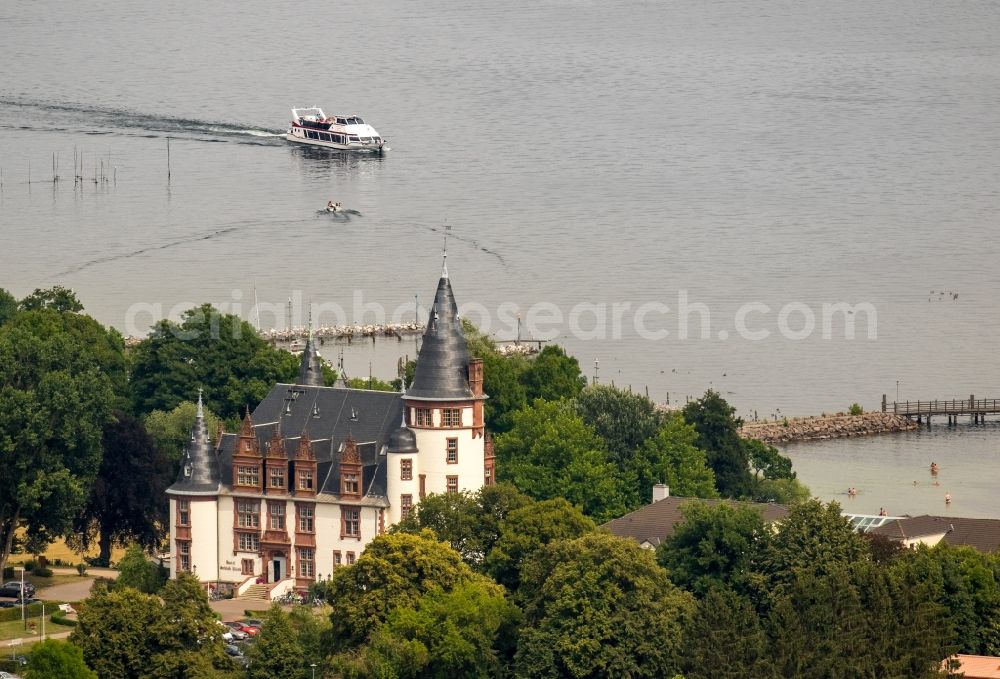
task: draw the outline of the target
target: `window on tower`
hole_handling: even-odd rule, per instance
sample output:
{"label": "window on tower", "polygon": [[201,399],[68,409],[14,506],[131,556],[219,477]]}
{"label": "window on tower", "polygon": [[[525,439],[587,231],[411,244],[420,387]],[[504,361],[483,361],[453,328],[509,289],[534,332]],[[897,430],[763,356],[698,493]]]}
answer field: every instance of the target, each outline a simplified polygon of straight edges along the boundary
{"label": "window on tower", "polygon": [[442,427],[462,427],[462,408],[446,408],[442,410]]}
{"label": "window on tower", "polygon": [[458,438],[448,438],[446,441],[446,460],[448,464],[458,464]]}
{"label": "window on tower", "polygon": [[400,476],[400,480],[412,480],[413,476],[413,463],[412,459],[401,459]]}
{"label": "window on tower", "polygon": [[458,475],[448,475],[447,478],[447,494],[458,494]]}

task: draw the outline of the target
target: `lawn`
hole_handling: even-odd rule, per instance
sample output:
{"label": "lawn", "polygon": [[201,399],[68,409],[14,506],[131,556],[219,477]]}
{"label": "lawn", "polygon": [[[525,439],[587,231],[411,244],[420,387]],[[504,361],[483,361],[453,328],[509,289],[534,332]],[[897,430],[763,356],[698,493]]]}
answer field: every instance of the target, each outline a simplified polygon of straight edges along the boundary
{"label": "lawn", "polygon": [[[35,623],[35,631],[26,630],[20,620],[0,622],[0,640],[23,639],[27,642],[32,636],[37,638],[40,634],[41,628],[41,621],[39,617],[29,619],[28,623]],[[62,632],[71,631],[74,627],[52,623],[49,614],[47,618],[45,625],[45,631],[47,635]],[[7,644],[3,644],[4,650],[9,648]]]}
{"label": "lawn", "polygon": [[[82,580],[93,580],[93,576],[84,576],[65,574],[55,574],[50,577],[38,577],[29,572],[25,572],[25,581],[30,583],[39,591],[45,588],[65,584],[72,582],[78,582]],[[19,580],[20,576],[19,571],[15,571],[14,581]]]}

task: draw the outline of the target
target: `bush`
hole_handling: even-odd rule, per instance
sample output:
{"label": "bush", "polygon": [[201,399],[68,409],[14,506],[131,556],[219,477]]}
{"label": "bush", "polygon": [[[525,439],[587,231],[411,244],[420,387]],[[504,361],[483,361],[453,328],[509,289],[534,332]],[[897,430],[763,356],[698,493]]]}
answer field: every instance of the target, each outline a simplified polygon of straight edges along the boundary
{"label": "bush", "polygon": [[52,577],[53,573],[52,569],[47,566],[37,565],[32,573],[37,577],[41,577],[45,578]]}
{"label": "bush", "polygon": [[29,560],[23,564],[24,569],[28,572],[33,572],[36,566],[35,560]]}
{"label": "bush", "polygon": [[[16,607],[0,609],[0,622],[7,622],[21,619],[21,611],[20,606],[14,606]],[[25,607],[25,616],[28,618],[37,617],[41,615],[43,603],[39,602],[30,604]],[[47,613],[56,610],[59,602],[45,602],[44,605]]]}
{"label": "bush", "polygon": [[71,627],[76,627],[78,623],[77,620],[66,619],[67,613],[58,608],[52,613],[51,618],[52,622],[58,624]]}
{"label": "bush", "polygon": [[80,576],[85,576],[87,569],[87,563],[79,563],[75,565],[77,571]]}
{"label": "bush", "polygon": [[854,416],[858,416],[863,414],[863,408],[857,403],[853,403],[848,410],[848,414]]}
{"label": "bush", "polygon": [[14,566],[6,566],[3,570],[2,577],[4,581],[14,578]]}

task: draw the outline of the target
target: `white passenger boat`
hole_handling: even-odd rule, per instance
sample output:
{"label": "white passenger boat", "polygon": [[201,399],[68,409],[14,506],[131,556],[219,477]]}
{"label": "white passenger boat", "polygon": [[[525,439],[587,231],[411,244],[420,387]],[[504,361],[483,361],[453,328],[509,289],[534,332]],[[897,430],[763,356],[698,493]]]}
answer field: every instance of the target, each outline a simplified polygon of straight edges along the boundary
{"label": "white passenger boat", "polygon": [[347,116],[342,115],[328,116],[318,107],[298,109],[292,108],[293,119],[285,137],[292,142],[343,150],[380,152],[388,149],[384,140],[373,127],[369,125],[361,118],[355,115]]}

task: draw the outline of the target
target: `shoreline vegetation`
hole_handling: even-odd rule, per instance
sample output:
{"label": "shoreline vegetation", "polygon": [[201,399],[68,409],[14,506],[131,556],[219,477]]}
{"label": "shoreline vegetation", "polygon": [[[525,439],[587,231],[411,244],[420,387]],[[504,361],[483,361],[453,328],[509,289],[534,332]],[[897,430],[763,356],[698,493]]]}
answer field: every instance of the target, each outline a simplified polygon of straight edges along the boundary
{"label": "shoreline vegetation", "polygon": [[875,411],[854,415],[841,412],[831,415],[827,415],[790,418],[774,421],[745,422],[740,430],[740,435],[744,438],[757,439],[768,444],[779,444],[825,440],[830,439],[866,436],[915,430],[920,425],[904,416]]}

